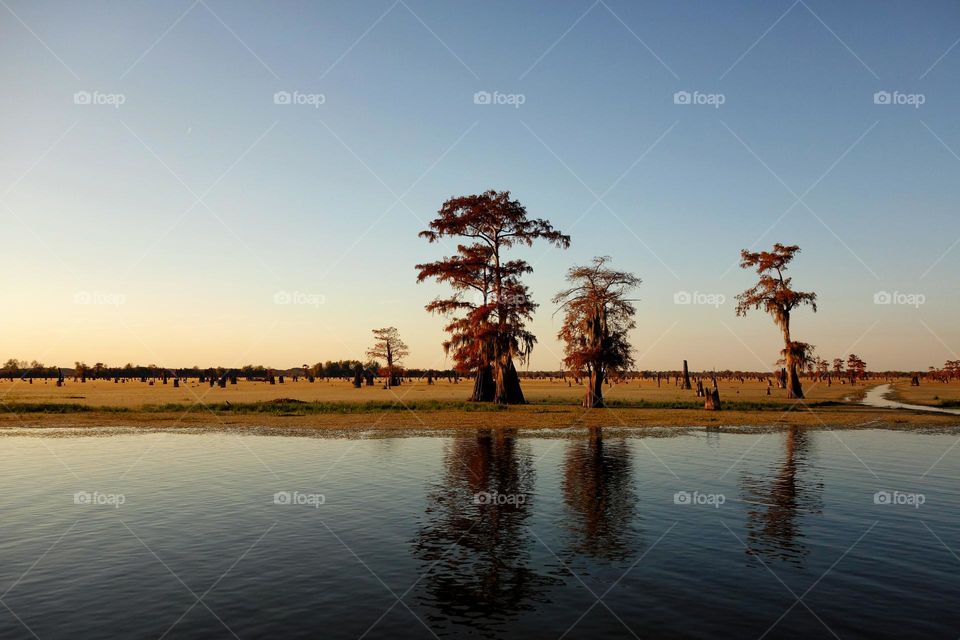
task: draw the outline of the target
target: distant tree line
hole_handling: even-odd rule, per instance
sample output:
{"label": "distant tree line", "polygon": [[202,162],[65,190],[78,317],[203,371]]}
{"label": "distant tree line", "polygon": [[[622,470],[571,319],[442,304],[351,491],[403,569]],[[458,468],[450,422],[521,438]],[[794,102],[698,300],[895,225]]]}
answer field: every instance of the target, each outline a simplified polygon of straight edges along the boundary
{"label": "distant tree line", "polygon": [[[56,379],[61,372],[65,378],[114,379],[162,378],[165,372],[168,377],[191,378],[233,376],[249,381],[267,380],[271,374],[302,378],[335,379],[353,379],[357,365],[379,377],[385,377],[387,368],[376,361],[343,360],[322,362],[304,367],[282,369],[259,365],[245,365],[239,368],[217,366],[207,367],[165,367],[153,364],[114,366],[78,363],[73,367],[58,368],[35,361],[27,361],[10,358],[0,368],[0,379]],[[868,371],[861,358],[852,354],[856,358],[855,379],[910,377],[914,375],[936,381],[960,380],[960,360],[949,360],[941,367],[930,366],[927,371]],[[618,371],[608,377],[608,381],[619,382],[675,379],[683,375],[682,369],[660,370],[641,370],[631,369]],[[768,371],[732,370],[691,370],[688,375],[699,377],[715,377],[723,380],[764,381],[773,375]],[[431,378],[453,380],[462,378],[463,374],[453,369],[433,369],[407,367],[398,369],[398,375],[406,379],[422,379]],[[848,358],[835,358],[833,370],[806,367],[802,372],[807,378],[818,380],[830,378],[849,380]],[[577,377],[570,368],[549,370],[519,370],[518,378],[530,380],[563,380]]]}

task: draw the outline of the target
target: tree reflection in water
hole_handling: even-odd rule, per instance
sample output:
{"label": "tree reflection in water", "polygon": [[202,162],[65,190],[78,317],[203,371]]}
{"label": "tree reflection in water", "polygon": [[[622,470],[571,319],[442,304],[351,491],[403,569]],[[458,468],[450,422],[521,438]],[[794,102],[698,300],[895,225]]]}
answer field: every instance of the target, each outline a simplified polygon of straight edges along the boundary
{"label": "tree reflection in water", "polygon": [[564,465],[563,494],[567,509],[571,515],[567,526],[575,538],[569,550],[572,554],[605,560],[619,560],[635,556],[639,546],[632,524],[636,511],[638,498],[632,482],[632,462],[626,438],[604,439],[600,428],[591,429],[590,438],[571,440],[567,448]]}
{"label": "tree reflection in water", "polygon": [[531,567],[531,553],[536,541],[527,527],[532,510],[534,478],[533,460],[528,444],[518,441],[513,430],[481,430],[475,436],[454,438],[444,452],[444,480],[428,494],[424,522],[413,542],[413,555],[424,563],[418,591],[421,603],[439,612],[442,616],[430,615],[432,625],[446,617],[453,618],[459,623],[489,630],[498,627],[521,611],[533,610],[547,587],[558,580],[538,573]]}
{"label": "tree reflection in water", "polygon": [[823,482],[818,479],[810,477],[814,472],[808,462],[810,446],[807,433],[801,428],[791,427],[784,435],[785,454],[782,463],[772,465],[770,472],[756,476],[745,472],[741,481],[743,499],[748,502],[747,517],[747,545],[751,553],[799,564],[809,551],[801,527],[802,519],[805,515],[819,513],[822,509]]}

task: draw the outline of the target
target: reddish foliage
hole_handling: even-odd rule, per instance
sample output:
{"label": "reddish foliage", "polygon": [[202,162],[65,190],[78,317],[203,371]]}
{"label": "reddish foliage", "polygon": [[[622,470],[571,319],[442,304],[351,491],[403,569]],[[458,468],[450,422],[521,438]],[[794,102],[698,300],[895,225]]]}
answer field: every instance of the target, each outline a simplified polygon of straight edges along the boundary
{"label": "reddish foliage", "polygon": [[537,306],[520,278],[533,270],[525,260],[506,260],[505,252],[516,245],[532,246],[535,240],[542,239],[562,248],[569,247],[570,237],[555,230],[547,220],[528,218],[524,206],[510,197],[510,193],[490,190],[482,194],[451,198],[444,203],[435,219],[419,235],[432,243],[448,238],[465,239],[465,243],[458,244],[456,254],[434,262],[417,265],[419,283],[429,278],[448,284],[453,290],[453,296],[436,299],[426,306],[428,311],[451,317],[446,329],[449,336],[443,347],[452,356],[457,370],[480,374],[484,368],[492,366],[496,383],[495,398],[498,402],[512,403],[524,401],[513,365],[513,357],[525,362],[537,339],[525,328]]}

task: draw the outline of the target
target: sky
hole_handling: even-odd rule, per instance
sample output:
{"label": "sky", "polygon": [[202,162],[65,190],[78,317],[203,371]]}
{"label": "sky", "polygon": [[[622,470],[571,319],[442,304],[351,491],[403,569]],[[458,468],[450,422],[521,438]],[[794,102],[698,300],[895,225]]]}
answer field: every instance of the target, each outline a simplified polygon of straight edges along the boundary
{"label": "sky", "polygon": [[527,282],[539,306],[532,327],[539,339],[529,368],[556,370],[562,357],[552,299],[569,268],[601,255],[642,278],[633,340],[640,369],[734,369],[769,370],[782,347],[779,331],[764,314],[736,317],[734,296],[756,280],[737,266],[740,249],[795,243],[803,248],[790,269],[796,287],[818,293],[818,308],[793,315],[793,338],[812,343],[827,360],[855,352],[873,369],[923,369],[958,357],[960,134],[960,4],[950,1],[765,0],[753,2],[352,0],[343,2],[168,0],[157,2],[3,0],[0,6],[0,216],[5,247],[0,275],[0,356],[67,366],[75,361],[190,366],[260,364],[277,367],[364,356],[374,328],[395,325],[410,347],[409,366],[444,368],[442,318],[426,314],[423,306],[447,288],[416,282],[415,264],[449,255],[452,244],[430,244],[417,237],[447,198],[493,189],[510,191],[527,209],[573,237],[567,251],[540,244],[515,251],[536,269]]}

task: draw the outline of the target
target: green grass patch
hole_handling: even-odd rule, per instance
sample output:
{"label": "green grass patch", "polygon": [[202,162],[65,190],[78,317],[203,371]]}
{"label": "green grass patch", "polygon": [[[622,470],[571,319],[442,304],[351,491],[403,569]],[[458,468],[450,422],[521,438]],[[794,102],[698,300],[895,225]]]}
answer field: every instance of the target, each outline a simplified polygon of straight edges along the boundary
{"label": "green grass patch", "polygon": [[134,410],[127,407],[86,405],[78,403],[27,403],[15,402],[13,403],[0,403],[3,412],[20,414],[21,413],[47,413],[56,414],[102,412],[109,413],[127,413]]}

